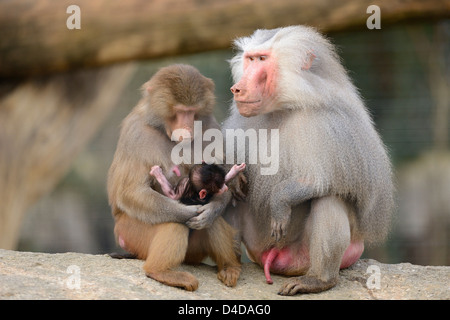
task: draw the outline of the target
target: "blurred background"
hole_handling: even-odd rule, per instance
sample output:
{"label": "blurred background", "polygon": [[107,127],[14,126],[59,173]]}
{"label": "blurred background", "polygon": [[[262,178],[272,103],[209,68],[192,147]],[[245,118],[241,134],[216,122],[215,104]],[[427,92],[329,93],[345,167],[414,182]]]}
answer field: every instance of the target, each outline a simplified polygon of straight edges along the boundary
{"label": "blurred background", "polygon": [[[231,1],[235,15],[218,0],[201,5],[181,0],[190,10],[173,9],[159,1],[151,10],[196,17],[196,10],[203,12],[199,19],[213,19],[217,25],[208,30],[192,28],[194,34],[208,31],[212,34],[192,41],[182,34],[179,43],[163,50],[148,50],[139,44],[140,35],[117,20],[113,8],[119,8],[123,18],[141,29],[157,27],[133,16],[138,10],[130,8],[133,1],[100,12],[80,1],[81,13],[81,29],[59,35],[39,27],[44,19],[58,19],[65,28],[67,2],[57,8],[64,11],[42,17],[42,8],[27,1],[18,0],[19,6],[0,1],[0,98],[0,191],[0,201],[5,204],[0,210],[0,230],[4,235],[0,247],[25,251],[103,253],[117,250],[113,233],[114,227],[106,192],[106,179],[118,139],[120,123],[140,99],[140,88],[159,68],[174,63],[192,64],[215,82],[217,101],[215,115],[220,123],[226,118],[232,95],[229,89],[232,84],[228,61],[234,55],[230,44],[236,36],[249,35],[254,29],[306,23],[317,27],[325,33],[337,47],[344,64],[366,103],[393,161],[397,187],[397,207],[390,236],[384,245],[367,249],[362,257],[373,258],[386,263],[408,262],[425,265],[450,265],[450,19],[450,1],[403,1],[381,2],[381,29],[370,30],[365,26],[368,15],[365,10],[372,2],[361,1],[313,2],[277,1],[277,8],[268,7],[265,14],[251,9],[258,1]],[[145,40],[170,44],[181,26],[163,27],[158,39]],[[90,34],[81,39],[93,20],[103,29],[103,34]],[[124,37],[105,41],[110,43],[106,50],[100,35],[119,35],[121,31]],[[25,26],[32,22],[26,18],[38,20],[32,36]],[[205,44],[209,36],[224,40],[214,45]],[[63,43],[71,35],[78,42],[71,47]],[[116,59],[117,48],[131,49],[124,55]],[[31,57],[19,52],[28,49],[40,52]],[[47,1],[35,1],[45,7],[56,9]],[[24,22],[17,22],[11,15],[24,18]],[[53,55],[70,57],[63,61]],[[92,53],[97,44],[103,49]],[[152,30],[147,37],[157,37]],[[301,10],[307,4],[310,11]],[[100,7],[101,1],[93,1]]]}

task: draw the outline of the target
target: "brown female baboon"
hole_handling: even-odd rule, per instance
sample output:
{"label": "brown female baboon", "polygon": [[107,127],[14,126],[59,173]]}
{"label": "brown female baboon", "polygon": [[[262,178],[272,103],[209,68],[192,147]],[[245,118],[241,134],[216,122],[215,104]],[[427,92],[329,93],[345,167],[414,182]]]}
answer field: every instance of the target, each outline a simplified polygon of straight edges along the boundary
{"label": "brown female baboon", "polygon": [[[172,65],[157,72],[143,87],[143,97],[139,103],[123,121],[116,152],[108,175],[108,189],[109,199],[115,221],[115,233],[119,245],[137,257],[145,260],[144,269],[147,276],[171,286],[181,287],[187,290],[197,290],[198,280],[190,273],[171,270],[184,261],[191,263],[198,263],[208,255],[217,263],[219,279],[228,286],[235,286],[240,273],[240,263],[235,252],[234,231],[220,216],[208,228],[200,230],[190,230],[186,225],[206,214],[214,216],[221,212],[231,196],[228,190],[204,206],[187,206],[161,194],[161,189],[155,178],[148,173],[154,165],[159,166],[173,185],[178,178],[173,172],[174,165],[171,159],[171,152],[176,143],[190,143],[195,121],[201,121],[203,130],[219,127],[212,114],[214,103],[214,83],[193,67],[185,65]],[[178,129],[183,129],[186,134],[179,137],[181,141],[172,141],[172,134]],[[192,162],[180,166],[180,175],[186,175]]]}

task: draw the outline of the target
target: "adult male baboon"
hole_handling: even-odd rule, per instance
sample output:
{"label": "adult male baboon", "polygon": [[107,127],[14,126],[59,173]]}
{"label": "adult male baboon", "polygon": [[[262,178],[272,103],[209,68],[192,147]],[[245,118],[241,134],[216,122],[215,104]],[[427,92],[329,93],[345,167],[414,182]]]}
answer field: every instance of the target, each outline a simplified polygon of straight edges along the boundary
{"label": "adult male baboon", "polygon": [[328,40],[312,28],[299,26],[269,30],[257,30],[253,35],[235,40],[238,52],[230,62],[235,83],[231,89],[234,99],[230,116],[223,125],[223,129],[268,129],[279,128],[279,171],[273,175],[260,175],[260,165],[248,163],[248,192],[247,203],[229,211],[227,217],[239,231],[250,258],[264,268],[268,282],[271,282],[269,271],[280,274],[300,277],[290,278],[280,289],[279,294],[290,295],[300,292],[318,292],[329,289],[337,283],[339,270],[353,264],[362,254],[365,242],[378,242],[386,236],[393,207],[393,189],[391,165],[384,146],[358,93],[340,62],[333,46]]}

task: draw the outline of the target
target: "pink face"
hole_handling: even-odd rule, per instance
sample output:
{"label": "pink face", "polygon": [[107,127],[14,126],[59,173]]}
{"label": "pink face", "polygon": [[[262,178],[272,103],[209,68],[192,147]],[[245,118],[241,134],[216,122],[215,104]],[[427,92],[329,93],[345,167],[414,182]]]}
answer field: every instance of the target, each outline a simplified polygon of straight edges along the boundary
{"label": "pink face", "polygon": [[179,137],[179,141],[182,141],[184,139],[193,139],[193,133],[194,127],[195,115],[199,108],[195,107],[187,106],[180,104],[173,107],[174,115],[170,118],[166,120],[166,132],[169,138],[171,137],[173,132],[178,129],[182,129],[183,130]]}
{"label": "pink face", "polygon": [[275,100],[276,78],[276,66],[275,59],[270,51],[258,51],[256,52],[248,52],[244,54],[244,72],[240,81],[231,87],[232,92],[240,114],[246,117],[251,117],[256,115],[270,112]]}

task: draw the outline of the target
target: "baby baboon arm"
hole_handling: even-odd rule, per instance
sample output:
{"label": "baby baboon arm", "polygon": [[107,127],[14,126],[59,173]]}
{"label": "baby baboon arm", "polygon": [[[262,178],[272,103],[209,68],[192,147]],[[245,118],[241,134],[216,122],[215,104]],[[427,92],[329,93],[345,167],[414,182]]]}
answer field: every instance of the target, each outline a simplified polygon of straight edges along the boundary
{"label": "baby baboon arm", "polygon": [[270,197],[271,219],[271,236],[275,238],[276,241],[279,241],[286,236],[287,226],[289,225],[292,207],[302,203],[313,198],[317,195],[312,185],[305,184],[294,178],[291,178],[274,185]]}
{"label": "baby baboon arm", "polygon": [[244,170],[246,166],[245,163],[240,164],[242,165],[233,165],[233,166],[227,174],[226,173],[225,179],[225,183],[229,182],[232,179],[238,175],[238,173]]}
{"label": "baby baboon arm", "polygon": [[172,199],[177,200],[180,198],[178,197],[177,199],[177,195],[175,192],[173,187],[164,175],[161,168],[158,166],[154,166],[151,168],[150,175],[151,175],[156,178],[156,179],[160,185],[163,192],[166,196]]}
{"label": "baby baboon arm", "polygon": [[186,221],[198,214],[197,210],[200,206],[196,205],[192,206],[186,206],[159,193],[154,190],[147,185],[142,185],[135,182],[134,185],[129,185],[126,192],[119,193],[117,203],[118,207],[132,217],[149,224],[156,224],[168,222],[186,223]]}
{"label": "baby baboon arm", "polygon": [[246,164],[242,163],[241,165],[233,165],[228,172],[225,178],[225,182],[227,186],[229,191],[231,191],[232,197],[232,202],[233,206],[236,206],[236,201],[244,201],[246,197],[247,192],[248,192],[247,188],[248,182],[246,175]]}

